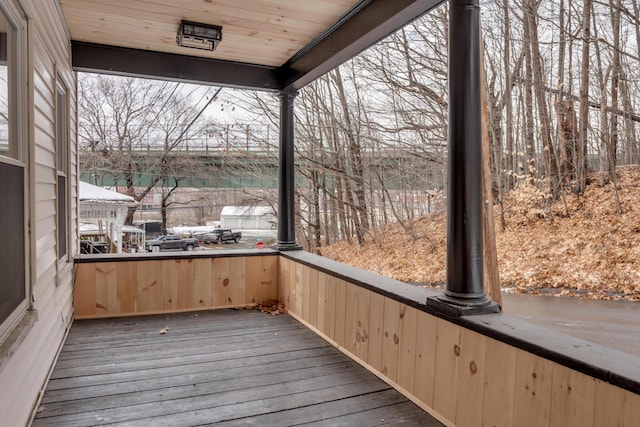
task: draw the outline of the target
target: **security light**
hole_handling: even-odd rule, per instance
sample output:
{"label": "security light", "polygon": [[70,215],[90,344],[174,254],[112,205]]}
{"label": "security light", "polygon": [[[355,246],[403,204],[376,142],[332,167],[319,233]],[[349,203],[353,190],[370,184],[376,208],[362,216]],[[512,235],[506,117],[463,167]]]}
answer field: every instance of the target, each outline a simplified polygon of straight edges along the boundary
{"label": "security light", "polygon": [[214,51],[222,39],[222,26],[198,23],[190,21],[182,20],[179,27],[176,39],[177,44],[180,46],[206,50]]}

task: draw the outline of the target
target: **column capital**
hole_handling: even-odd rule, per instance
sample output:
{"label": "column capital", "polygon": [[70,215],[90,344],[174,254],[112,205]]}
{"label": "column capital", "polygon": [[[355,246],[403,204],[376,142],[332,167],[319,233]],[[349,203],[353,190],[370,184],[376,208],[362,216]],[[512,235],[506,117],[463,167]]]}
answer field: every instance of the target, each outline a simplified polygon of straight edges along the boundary
{"label": "column capital", "polygon": [[450,0],[449,3],[450,3],[450,7],[465,7],[469,6],[476,7],[480,8],[480,1],[478,0]]}
{"label": "column capital", "polygon": [[287,89],[278,92],[278,96],[281,100],[292,99],[299,95],[299,91],[297,90],[291,89]]}

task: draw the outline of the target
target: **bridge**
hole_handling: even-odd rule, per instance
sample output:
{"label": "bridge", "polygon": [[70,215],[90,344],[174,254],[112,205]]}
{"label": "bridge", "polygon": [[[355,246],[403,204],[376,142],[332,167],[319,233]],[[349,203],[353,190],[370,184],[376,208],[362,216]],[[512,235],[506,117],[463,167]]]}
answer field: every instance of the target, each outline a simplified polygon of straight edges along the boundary
{"label": "bridge", "polygon": [[[104,155],[82,151],[80,155],[81,180],[94,183],[100,186],[126,186],[124,170],[130,167],[133,171],[135,186],[146,187],[160,174],[165,171],[158,185],[163,186],[174,186],[178,180],[181,186],[196,188],[278,188],[278,153],[272,149],[249,146],[227,150],[223,147],[204,147],[191,148],[185,146],[178,150],[172,151],[163,157],[163,151],[151,149],[135,151],[128,155]],[[389,149],[374,153],[364,152],[363,157],[365,180],[375,188],[380,186],[380,177],[388,190],[413,189],[442,189],[444,185],[445,166],[436,155],[410,152],[406,150]],[[348,173],[325,159],[321,162],[313,159],[306,153],[299,153],[296,158],[296,178],[298,186],[305,186],[311,170],[324,174],[330,186],[337,177],[348,177]]]}

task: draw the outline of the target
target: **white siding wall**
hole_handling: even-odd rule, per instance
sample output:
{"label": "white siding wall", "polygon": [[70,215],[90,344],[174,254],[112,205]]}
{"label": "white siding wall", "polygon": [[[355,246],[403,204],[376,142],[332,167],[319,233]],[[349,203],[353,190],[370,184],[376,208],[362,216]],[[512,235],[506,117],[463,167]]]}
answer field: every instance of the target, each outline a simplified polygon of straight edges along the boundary
{"label": "white siding wall", "polygon": [[29,331],[24,340],[0,369],[0,424],[10,426],[21,426],[29,422],[30,417],[73,315],[73,262],[58,263],[56,245],[56,168],[55,111],[56,75],[61,78],[68,90],[71,105],[70,118],[71,140],[68,181],[71,185],[69,193],[70,202],[69,211],[71,215],[68,231],[72,237],[68,250],[72,256],[76,251],[77,201],[76,171],[77,167],[75,124],[75,77],[71,70],[69,41],[64,25],[59,15],[55,0],[0,0],[0,2],[19,2],[29,18],[29,47],[30,51],[29,92],[32,102],[29,109],[30,136],[29,145],[29,168],[31,235],[30,245],[31,251],[30,264],[32,308],[37,312],[37,320]]}

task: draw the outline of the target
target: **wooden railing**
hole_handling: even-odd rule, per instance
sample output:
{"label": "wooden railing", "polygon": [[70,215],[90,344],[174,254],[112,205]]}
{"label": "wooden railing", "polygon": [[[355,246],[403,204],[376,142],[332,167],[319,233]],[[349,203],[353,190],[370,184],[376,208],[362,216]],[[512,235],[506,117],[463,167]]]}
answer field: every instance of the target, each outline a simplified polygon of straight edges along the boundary
{"label": "wooden railing", "polygon": [[640,425],[640,359],[593,345],[512,319],[505,315],[485,315],[469,320],[461,319],[456,323],[429,313],[425,301],[431,292],[342,266],[311,254],[287,253],[280,258],[280,299],[285,302],[288,312],[397,389],[445,424],[453,426],[630,426]]}
{"label": "wooden railing", "polygon": [[75,318],[109,317],[246,306],[277,299],[283,303],[290,314],[397,389],[445,424],[452,426],[636,426],[640,417],[640,364],[638,358],[594,345],[502,315],[486,315],[455,319],[444,318],[424,303],[434,292],[401,283],[300,251],[283,253],[267,250],[242,253],[227,251],[213,254],[155,255],[148,254],[78,259],[76,265],[75,296]]}
{"label": "wooden railing", "polygon": [[278,257],[276,252],[264,251],[259,253],[233,254],[198,255],[150,254],[131,255],[116,257],[85,257],[76,261],[75,284],[75,317],[79,319],[165,313],[220,308],[243,307],[277,298],[278,274]]}

